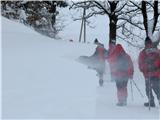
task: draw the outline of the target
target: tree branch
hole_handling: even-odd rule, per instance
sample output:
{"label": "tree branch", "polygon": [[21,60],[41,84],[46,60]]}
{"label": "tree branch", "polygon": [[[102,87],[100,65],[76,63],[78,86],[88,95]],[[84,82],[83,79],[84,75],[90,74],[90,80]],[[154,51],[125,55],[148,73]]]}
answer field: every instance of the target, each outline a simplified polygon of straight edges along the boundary
{"label": "tree branch", "polygon": [[131,3],[139,9],[142,10],[142,8],[138,5],[132,1],[129,2]]}
{"label": "tree branch", "polygon": [[[142,49],[143,47],[136,45],[129,41],[128,40],[127,38],[124,38],[118,35],[117,36],[117,37],[126,42],[130,45],[139,49]],[[126,41],[126,39],[127,39],[127,40]]]}
{"label": "tree branch", "polygon": [[143,24],[139,22],[140,23],[134,23],[130,20],[129,19],[125,19],[124,17],[120,18],[119,19],[119,20],[123,20],[126,21],[132,25],[142,30],[146,30],[138,25],[139,24]]}
{"label": "tree branch", "polygon": [[98,1],[93,1],[94,3],[98,5],[101,9],[103,9],[106,14],[110,15],[110,14],[104,6]]}
{"label": "tree branch", "polygon": [[127,4],[127,1],[120,9],[115,11],[115,13],[117,13],[121,11]]}

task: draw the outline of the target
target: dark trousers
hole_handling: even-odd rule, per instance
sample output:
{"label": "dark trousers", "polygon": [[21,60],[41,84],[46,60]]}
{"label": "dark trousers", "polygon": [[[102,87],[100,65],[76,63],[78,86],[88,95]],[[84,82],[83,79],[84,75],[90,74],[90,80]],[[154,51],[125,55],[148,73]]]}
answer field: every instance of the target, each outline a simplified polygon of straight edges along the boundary
{"label": "dark trousers", "polygon": [[[146,89],[146,94],[149,100],[150,101],[154,102],[154,97],[152,91],[153,90],[154,91],[156,95],[158,100],[160,100],[160,78],[156,77],[149,77],[151,78],[146,78],[145,83],[146,88],[145,91]],[[149,81],[150,79],[150,83],[149,85]],[[149,97],[150,95],[150,99]]]}
{"label": "dark trousers", "polygon": [[117,97],[119,102],[125,102],[126,103],[127,102],[127,98],[128,94],[127,89],[128,77],[124,77],[122,78],[117,78],[115,79],[117,90]]}
{"label": "dark trousers", "polygon": [[127,86],[128,80],[128,76],[127,78],[123,77],[125,78],[119,78],[115,79],[117,89],[120,89],[128,87]]}

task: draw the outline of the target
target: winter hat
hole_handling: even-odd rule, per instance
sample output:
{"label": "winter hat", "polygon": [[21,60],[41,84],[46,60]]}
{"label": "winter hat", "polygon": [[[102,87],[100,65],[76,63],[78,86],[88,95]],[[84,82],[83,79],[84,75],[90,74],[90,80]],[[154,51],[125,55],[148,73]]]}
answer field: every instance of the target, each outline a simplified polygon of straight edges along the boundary
{"label": "winter hat", "polygon": [[99,43],[98,39],[96,38],[94,41],[94,43]]}
{"label": "winter hat", "polygon": [[153,44],[152,43],[151,39],[147,36],[145,40],[145,45],[149,44]]}
{"label": "winter hat", "polygon": [[117,44],[116,47],[116,49],[117,53],[122,52],[124,52],[124,50],[121,44]]}

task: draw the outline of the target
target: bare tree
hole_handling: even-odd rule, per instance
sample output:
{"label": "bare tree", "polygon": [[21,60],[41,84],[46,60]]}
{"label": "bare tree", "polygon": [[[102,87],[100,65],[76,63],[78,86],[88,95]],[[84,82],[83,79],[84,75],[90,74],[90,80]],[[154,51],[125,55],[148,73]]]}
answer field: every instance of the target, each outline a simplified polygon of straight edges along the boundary
{"label": "bare tree", "polygon": [[[116,40],[117,37],[122,39],[135,46],[133,42],[136,42],[139,43],[135,40],[144,40],[144,36],[150,36],[152,39],[153,34],[159,29],[159,22],[158,24],[159,14],[160,14],[158,10],[160,3],[159,5],[160,2],[156,0],[154,1],[134,1],[132,0],[128,1],[122,0],[124,1],[115,1],[111,0],[107,1],[97,1],[93,0],[95,1],[85,1],[77,2],[73,3],[71,7],[74,8],[83,8],[83,7],[87,8],[89,12],[88,13],[85,17],[87,19],[93,16],[98,15],[107,15],[109,19],[109,42],[112,42],[112,40]],[[84,2],[86,3],[84,7]],[[119,31],[118,33],[116,32]],[[145,31],[145,35],[144,33]]]}
{"label": "bare tree", "polygon": [[124,13],[122,12],[124,7],[126,6],[126,2],[125,0],[119,1],[115,1],[111,0],[107,1],[97,1],[93,0],[95,1],[89,1],[73,2],[73,3],[71,7],[72,8],[76,9],[80,8],[84,8],[84,7],[89,10],[88,14],[86,14],[85,18],[87,19],[93,16],[98,15],[107,15],[109,18],[109,43],[110,43],[114,40],[116,41],[117,32],[117,28],[118,16],[119,16]]}
{"label": "bare tree", "polygon": [[[123,25],[123,30],[121,30],[126,32],[122,32],[122,34],[128,37],[129,36],[135,37],[135,36],[144,40],[144,36],[148,36],[153,39],[157,39],[157,40],[153,40],[156,41],[155,44],[158,44],[158,40],[158,38],[153,38],[153,34],[155,34],[158,30],[160,27],[158,22],[159,16],[160,12],[159,14],[158,8],[160,8],[160,2],[155,0],[156,1],[132,1],[130,0],[127,5],[130,12],[126,12],[125,16],[126,17],[122,16],[119,19],[124,21],[122,27]],[[140,32],[145,32],[144,35],[137,34],[137,33],[133,32],[140,29]],[[130,29],[132,25],[133,28],[134,29],[130,30]]]}

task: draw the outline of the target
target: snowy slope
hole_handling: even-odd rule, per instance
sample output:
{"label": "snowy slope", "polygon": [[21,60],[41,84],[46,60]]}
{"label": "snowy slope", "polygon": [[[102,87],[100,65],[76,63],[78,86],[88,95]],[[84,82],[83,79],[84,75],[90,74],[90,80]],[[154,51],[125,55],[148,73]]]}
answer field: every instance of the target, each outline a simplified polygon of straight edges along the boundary
{"label": "snowy slope", "polygon": [[[43,119],[50,118],[63,118],[67,119],[74,118],[92,118],[101,118],[112,119],[116,118],[121,119],[133,119],[131,118],[140,119],[159,119],[159,112],[157,107],[153,108],[149,111],[148,109],[143,107],[143,102],[147,99],[141,97],[134,86],[134,101],[131,100],[131,94],[129,88],[128,107],[116,107],[116,90],[114,82],[109,82],[109,76],[108,69],[106,75],[105,74],[106,79],[104,87],[98,87],[98,80],[95,71],[87,69],[87,67],[75,61],[76,58],[81,55],[90,55],[94,52],[95,46],[91,44],[84,44],[60,41],[51,39],[41,35],[26,27],[22,25],[8,20],[2,17],[2,118],[15,118],[13,119],[21,118]],[[137,71],[134,76],[135,81],[144,94],[144,82],[142,74]],[[135,64],[136,67],[136,61]]]}
{"label": "snowy slope", "polygon": [[[0,75],[1,77],[0,77],[0,86],[2,86],[2,48],[0,48]],[[1,32],[1,17],[0,17],[0,33],[3,33]],[[2,108],[0,109],[0,116],[2,116]],[[2,98],[2,91],[0,91],[0,98]],[[2,103],[2,99],[0,99],[0,103]],[[1,44],[2,42],[0,42],[0,46],[2,46],[2,44]],[[0,34],[0,38],[2,38],[1,34]],[[1,39],[0,40],[1,40]]]}

